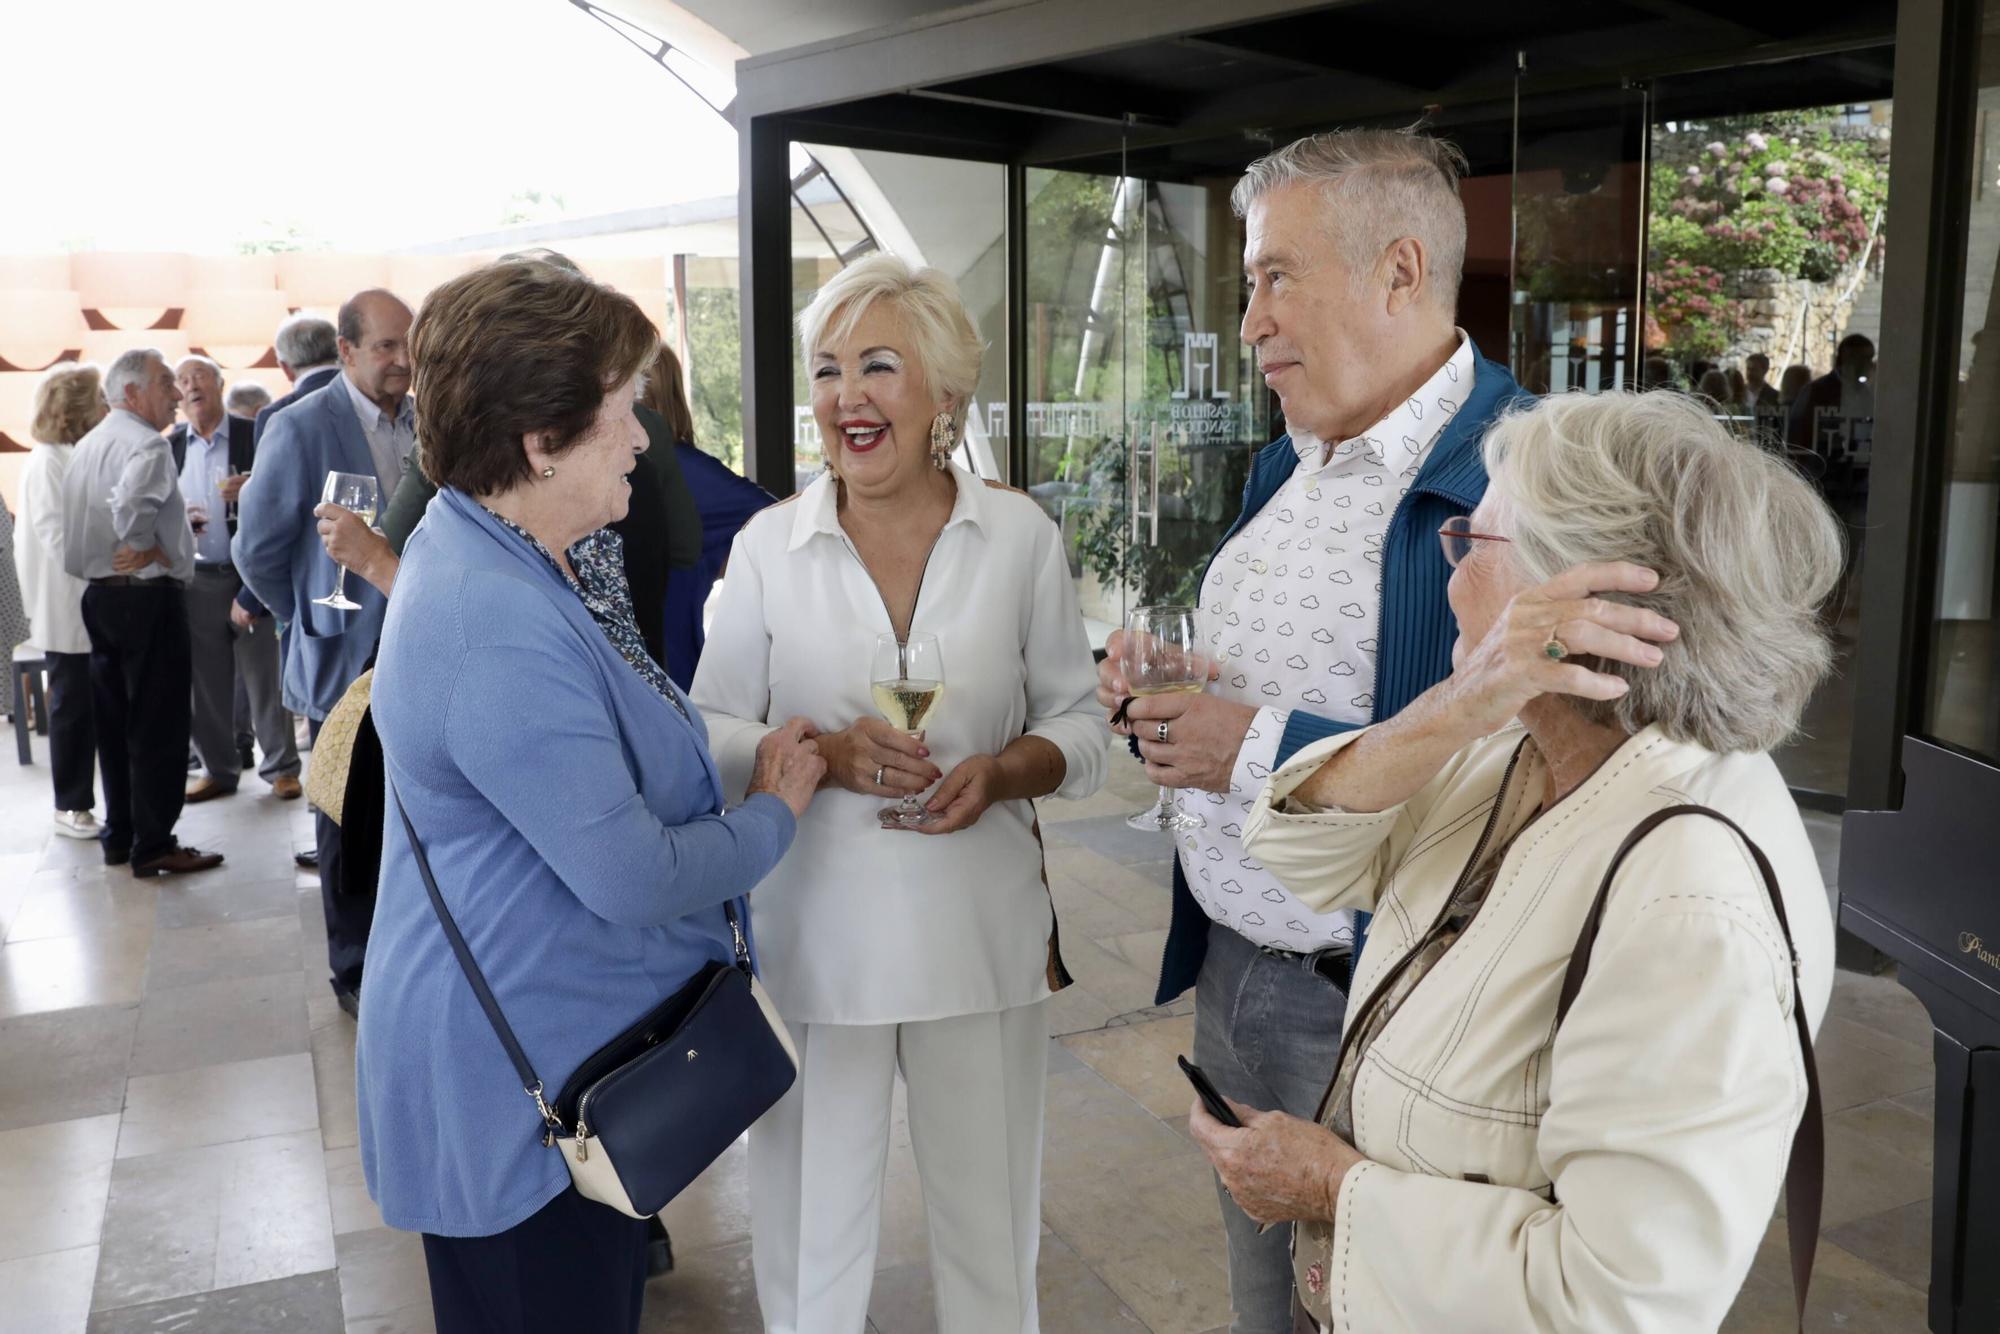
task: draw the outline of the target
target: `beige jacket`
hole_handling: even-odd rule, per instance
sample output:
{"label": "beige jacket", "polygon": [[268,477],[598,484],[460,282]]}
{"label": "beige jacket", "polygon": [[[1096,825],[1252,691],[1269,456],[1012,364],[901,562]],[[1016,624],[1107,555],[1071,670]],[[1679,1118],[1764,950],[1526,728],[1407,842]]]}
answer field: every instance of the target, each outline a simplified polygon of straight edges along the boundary
{"label": "beige jacket", "polygon": [[[1740,823],[1774,863],[1799,954],[1802,995],[1816,1029],[1832,988],[1833,926],[1815,857],[1785,784],[1769,756],[1720,756],[1648,729],[1628,741],[1597,773],[1528,828],[1507,853],[1481,911],[1369,1048],[1354,1089],[1355,1145],[1368,1160],[1345,1176],[1334,1225],[1300,1225],[1295,1242],[1300,1295],[1321,1321],[1340,1334],[1714,1331],[1730,1308],[1775,1208],[1806,1089],[1794,1023],[1792,965],[1759,875],[1740,841],[1720,822],[1689,816],[1663,824],[1629,855],[1613,887],[1586,981],[1559,1034],[1553,1033],[1558,991],[1583,918],[1618,844],[1647,813],[1672,804],[1707,804]],[[1517,726],[1462,751],[1406,804],[1373,814],[1319,812],[1287,801],[1288,794],[1359,731],[1308,746],[1272,775],[1245,827],[1245,846],[1309,905],[1376,912],[1346,1015],[1350,1031],[1379,986],[1430,927],[1483,838],[1503,839],[1528,822],[1547,776],[1534,745]]]}

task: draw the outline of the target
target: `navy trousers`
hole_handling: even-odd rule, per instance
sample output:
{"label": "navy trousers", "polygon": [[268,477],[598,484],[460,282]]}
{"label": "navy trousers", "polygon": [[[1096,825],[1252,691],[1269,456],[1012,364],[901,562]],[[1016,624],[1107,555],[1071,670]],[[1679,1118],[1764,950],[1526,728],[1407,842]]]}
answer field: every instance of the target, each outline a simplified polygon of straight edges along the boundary
{"label": "navy trousers", "polygon": [[646,1279],[647,1224],[581,1197],[572,1186],[522,1223],[494,1236],[462,1238],[422,1235],[437,1334],[631,1334],[638,1329]]}

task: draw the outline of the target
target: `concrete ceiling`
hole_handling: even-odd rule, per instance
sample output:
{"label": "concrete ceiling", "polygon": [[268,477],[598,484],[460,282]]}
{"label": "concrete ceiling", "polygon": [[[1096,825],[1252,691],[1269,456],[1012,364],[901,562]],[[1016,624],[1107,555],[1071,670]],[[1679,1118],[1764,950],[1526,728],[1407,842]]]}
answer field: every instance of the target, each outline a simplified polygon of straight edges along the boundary
{"label": "concrete ceiling", "polygon": [[966,6],[962,0],[740,0],[598,0],[604,7],[672,41],[684,16],[693,17],[753,56],[848,35]]}

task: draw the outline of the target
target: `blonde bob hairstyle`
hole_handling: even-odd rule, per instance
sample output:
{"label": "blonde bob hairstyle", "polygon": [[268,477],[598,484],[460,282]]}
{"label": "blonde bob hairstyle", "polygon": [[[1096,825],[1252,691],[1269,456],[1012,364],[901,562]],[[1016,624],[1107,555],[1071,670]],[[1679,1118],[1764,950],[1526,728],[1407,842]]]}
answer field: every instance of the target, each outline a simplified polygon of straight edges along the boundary
{"label": "blonde bob hairstyle", "polygon": [[921,368],[927,385],[952,416],[954,449],[963,439],[968,414],[965,409],[977,387],[984,351],[983,343],[952,279],[932,267],[914,269],[900,257],[880,252],[848,265],[821,287],[797,319],[801,349],[809,379],[813,356],[845,340],[876,302],[888,302],[900,316],[908,332],[910,347],[903,349]]}
{"label": "blonde bob hairstyle", "polygon": [[75,443],[108,415],[109,407],[103,391],[101,372],[96,365],[88,363],[65,363],[53,367],[36,387],[30,435],[38,442],[58,445]]}
{"label": "blonde bob hairstyle", "polygon": [[1833,655],[1820,613],[1843,569],[1844,545],[1840,523],[1807,481],[1781,458],[1729,434],[1696,399],[1682,393],[1562,393],[1505,416],[1487,435],[1484,446],[1499,527],[1521,574],[1536,584],[1583,562],[1629,561],[1658,571],[1660,583],[1652,593],[1615,598],[1651,608],[1679,624],[1682,634],[1650,671],[1590,658],[1584,665],[1625,678],[1631,690],[1616,702],[1567,700],[1588,718],[1631,734],[1655,724],[1670,738],[1722,753],[1771,751],[1795,733],[1810,695],[1829,672]]}

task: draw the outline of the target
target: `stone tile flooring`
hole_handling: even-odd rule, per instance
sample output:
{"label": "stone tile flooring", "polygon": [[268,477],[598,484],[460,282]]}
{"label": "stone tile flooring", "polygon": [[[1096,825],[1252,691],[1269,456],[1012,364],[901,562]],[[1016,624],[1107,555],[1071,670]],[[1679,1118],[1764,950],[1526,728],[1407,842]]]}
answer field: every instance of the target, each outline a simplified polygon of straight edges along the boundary
{"label": "stone tile flooring", "polygon": [[[312,839],[306,807],[276,802],[254,778],[236,796],[188,809],[182,837],[228,854],[224,869],[184,882],[138,882],[100,865],[96,847],[50,837],[45,753],[37,742],[37,766],[0,771],[0,1251],[0,1331],[360,1331],[388,1334],[431,1329],[420,1243],[382,1227],[360,1178],[352,1097],[353,1028],[324,985],[324,934],[315,878],[291,871],[291,852]],[[1184,1129],[1189,1095],[1171,1059],[1192,1044],[1191,1000],[1152,1009],[1153,979],[1168,918],[1166,843],[1122,826],[1152,795],[1141,774],[1122,758],[1106,791],[1084,802],[1044,804],[1050,875],[1076,985],[1053,1000],[1040,1285],[1046,1331],[1193,1334],[1227,1327],[1227,1281],[1212,1179]],[[1827,1091],[1829,1162],[1826,1218],[1809,1328],[1864,1334],[1922,1330],[1929,1235],[1931,1076],[1929,1027],[1919,1007],[1893,980],[1842,974],[1818,1051]],[[651,1286],[646,1329],[721,1334],[759,1328],[750,1269],[743,1152],[739,1144],[669,1211],[680,1268]],[[911,1334],[934,1328],[921,1193],[901,1126],[891,1154],[871,1330]],[[1742,1334],[1791,1328],[1783,1228],[1774,1226],[1726,1330]],[[1838,826],[1814,830],[1830,860]]]}

